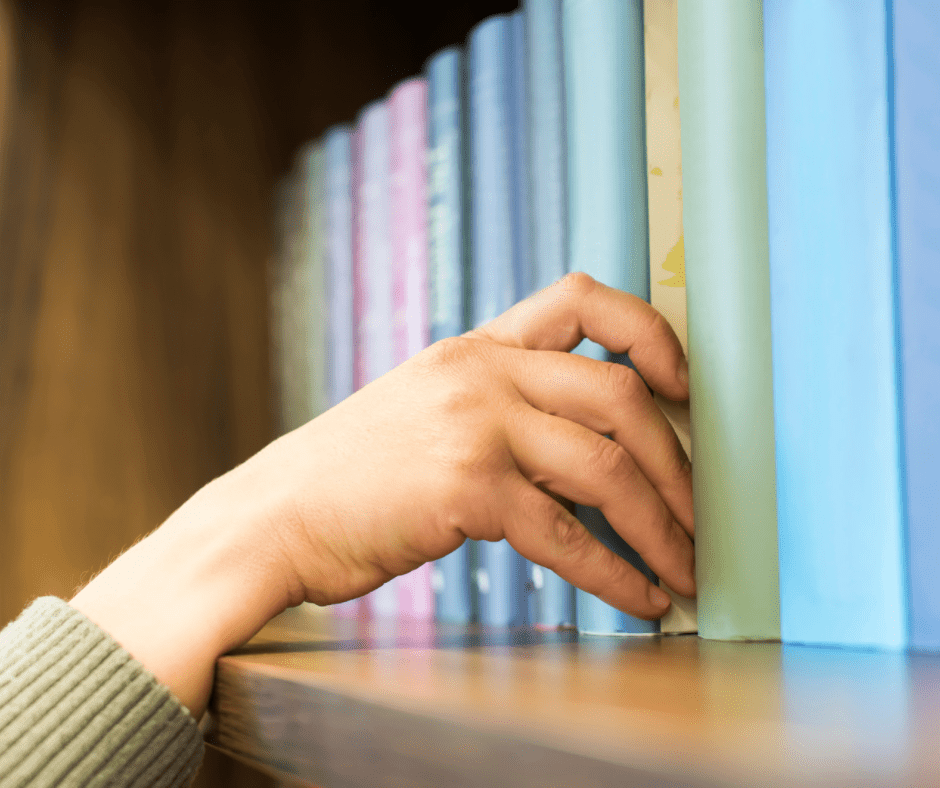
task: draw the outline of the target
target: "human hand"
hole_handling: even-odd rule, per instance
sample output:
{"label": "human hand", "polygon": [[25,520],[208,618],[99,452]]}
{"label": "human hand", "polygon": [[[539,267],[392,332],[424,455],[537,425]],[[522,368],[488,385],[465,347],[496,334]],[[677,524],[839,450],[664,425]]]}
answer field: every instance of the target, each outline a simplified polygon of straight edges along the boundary
{"label": "human hand", "polygon": [[[110,632],[198,714],[206,705],[215,658],[250,638],[271,616],[304,600],[328,605],[363,595],[390,579],[455,550],[466,538],[509,541],[521,554],[636,617],[655,618],[667,611],[669,599],[632,566],[595,540],[564,505],[569,501],[600,507],[611,524],[673,590],[688,596],[695,593],[691,468],[678,440],[642,381],[672,400],[688,397],[687,367],[678,340],[665,320],[642,300],[599,284],[586,275],[573,273],[479,329],[432,346],[314,420],[283,437],[198,492],[157,531],[122,556],[76,596],[71,603]],[[585,335],[613,352],[628,352],[641,377],[626,367],[569,354]]]}
{"label": "human hand", "polygon": [[440,342],[363,389],[327,413],[268,447],[240,471],[278,479],[284,490],[278,534],[287,541],[285,575],[295,577],[293,599],[328,604],[359,596],[392,578],[456,549],[465,539],[506,540],[523,555],[633,615],[651,619],[664,613],[669,599],[632,566],[606,549],[552,495],[601,508],[613,526],[672,588],[685,595],[694,594],[690,466],[677,439],[636,371],[567,353],[586,335],[616,352],[627,350],[649,384],[673,400],[688,397],[681,346],[666,322],[646,303],[576,273],[520,304],[495,321],[465,336]]}

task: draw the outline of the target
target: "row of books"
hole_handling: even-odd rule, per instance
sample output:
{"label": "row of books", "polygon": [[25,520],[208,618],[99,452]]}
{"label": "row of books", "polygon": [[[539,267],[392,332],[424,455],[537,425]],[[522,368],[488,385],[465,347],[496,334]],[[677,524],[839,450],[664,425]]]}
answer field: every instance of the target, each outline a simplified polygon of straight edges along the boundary
{"label": "row of books", "polygon": [[[795,0],[527,0],[519,12],[486,20],[471,32],[466,49],[450,48],[431,58],[425,73],[364,110],[354,128],[336,128],[302,154],[297,176],[285,186],[277,307],[285,429],[305,420],[431,342],[481,324],[568,271],[578,270],[651,301],[670,321],[689,351],[692,419],[685,404],[659,402],[693,459],[698,606],[678,597],[662,631],[699,631],[704,637],[940,649],[940,490],[935,471],[940,419],[930,397],[940,385],[940,270],[930,256],[940,240],[940,91],[932,80],[940,63],[940,22],[924,2],[844,4]],[[401,579],[366,603],[374,610],[504,625],[572,625],[589,632],[646,634],[658,626],[628,617],[520,558],[506,543],[466,545],[423,575]],[[598,539],[648,572],[597,510],[578,507],[578,515]],[[629,364],[585,340],[576,352]]]}

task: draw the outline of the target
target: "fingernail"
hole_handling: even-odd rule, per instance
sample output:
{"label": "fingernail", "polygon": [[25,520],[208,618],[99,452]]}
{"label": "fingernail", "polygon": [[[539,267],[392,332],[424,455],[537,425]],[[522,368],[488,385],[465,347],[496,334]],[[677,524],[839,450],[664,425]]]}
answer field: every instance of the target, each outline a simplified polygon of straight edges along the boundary
{"label": "fingernail", "polygon": [[687,389],[689,385],[689,367],[687,358],[683,357],[680,361],[679,367],[677,371],[677,378],[682,386]]}
{"label": "fingernail", "polygon": [[649,600],[656,608],[665,609],[671,604],[671,599],[667,593],[656,585],[650,585],[649,590]]}

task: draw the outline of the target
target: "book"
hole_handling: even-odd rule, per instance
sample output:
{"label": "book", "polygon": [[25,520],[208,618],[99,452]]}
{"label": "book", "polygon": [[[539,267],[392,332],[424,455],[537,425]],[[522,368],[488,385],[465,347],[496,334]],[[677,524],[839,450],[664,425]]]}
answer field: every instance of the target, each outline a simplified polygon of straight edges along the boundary
{"label": "book", "polygon": [[889,86],[891,64],[886,46],[888,21],[885,4],[847,8],[832,0],[808,6],[791,0],[764,0],[767,126],[767,167],[771,278],[782,638],[788,642],[897,647],[908,641],[897,366]]}
{"label": "book", "polygon": [[278,180],[274,194],[274,247],[269,267],[269,306],[271,314],[271,333],[270,338],[273,408],[276,435],[281,435],[289,431],[292,410],[289,371],[291,367],[290,352],[288,346],[290,334],[288,324],[288,290],[290,271],[289,251],[292,245],[290,236],[294,229],[297,182],[296,173],[292,172]]}
{"label": "book", "polygon": [[[326,286],[329,314],[327,338],[328,356],[327,371],[330,406],[336,406],[354,392],[355,341],[353,262],[353,133],[348,127],[340,126],[329,129],[324,138],[326,185],[326,235],[327,239]],[[361,598],[331,606],[332,613],[344,617],[355,617],[363,612],[364,604]]]}
{"label": "book", "polygon": [[[435,54],[427,64],[428,98],[428,242],[430,338],[432,342],[459,335],[469,327],[469,260],[467,238],[467,180],[466,173],[467,141],[464,127],[466,114],[463,52],[454,46]],[[468,623],[474,619],[471,568],[473,546],[468,540],[455,551],[435,562],[432,571],[436,617],[443,622]]]}
{"label": "book", "polygon": [[[428,242],[427,219],[427,81],[423,78],[413,78],[397,85],[388,97],[391,201],[391,261],[393,273],[394,345],[394,364],[399,365],[428,346],[429,340],[428,309]],[[427,563],[398,578],[398,613],[406,617],[427,619],[433,617],[433,595],[431,585],[431,564]]]}
{"label": "book", "polygon": [[327,273],[326,282],[329,317],[327,345],[329,349],[327,370],[330,406],[336,406],[354,392],[354,352],[353,263],[352,190],[352,133],[348,127],[335,127],[327,132],[324,140],[327,198]]}
{"label": "book", "polygon": [[[528,149],[532,250],[532,290],[546,288],[567,273],[567,198],[561,22],[561,0],[526,0],[523,11],[526,25],[528,100]],[[551,570],[530,563],[532,622],[543,627],[574,626],[575,589]]]}
{"label": "book", "polygon": [[[388,104],[379,100],[363,109],[359,117],[359,128],[361,152],[361,178],[358,188],[357,244],[360,255],[359,265],[360,307],[358,333],[361,346],[362,385],[367,385],[394,368],[393,325],[394,321],[390,212],[391,188],[389,117]],[[394,578],[368,595],[369,609],[376,616],[393,616],[398,614],[398,578]]]}
{"label": "book", "polygon": [[897,237],[899,291],[903,466],[905,470],[905,506],[907,521],[907,560],[910,577],[910,644],[917,649],[940,650],[940,583],[937,579],[937,568],[940,564],[940,531],[936,526],[936,514],[940,509],[940,489],[936,482],[936,459],[940,438],[936,393],[940,388],[940,271],[935,259],[940,243],[940,106],[936,99],[936,76],[940,71],[940,25],[934,4],[918,0],[893,0],[894,136],[895,140]]}
{"label": "book", "polygon": [[[686,308],[684,241],[682,230],[682,183],[678,73],[677,0],[644,0],[644,58],[645,62],[647,183],[649,222],[650,275],[650,302],[668,321],[680,340],[684,352],[688,352]],[[697,607],[695,602],[666,589],[674,603],[659,624],[663,633],[697,632]],[[673,427],[686,454],[691,458],[690,413],[688,402],[674,402],[656,393],[655,399]]]}
{"label": "book", "polygon": [[[472,265],[472,325],[477,327],[497,317],[516,302],[518,273],[515,258],[519,244],[517,214],[513,200],[513,47],[515,35],[511,16],[496,16],[483,21],[470,34],[468,47]],[[485,624],[499,626],[520,626],[528,622],[527,563],[505,540],[479,543],[475,582],[480,620]]]}
{"label": "book", "polygon": [[699,634],[710,639],[778,639],[780,635],[767,219],[762,5],[742,0],[678,0],[678,48],[683,180],[683,224],[686,270],[692,444],[694,448],[693,485]]}
{"label": "book", "polygon": [[[562,5],[568,172],[568,230],[571,270],[585,271],[604,283],[649,300],[649,266],[644,105],[643,21],[641,0],[564,1]],[[609,634],[648,634],[658,632],[658,622],[640,620],[614,608],[580,589],[576,593],[576,618],[579,631]],[[577,506],[577,516],[596,538],[627,560],[655,582],[655,576],[597,509]],[[595,343],[585,339],[575,351],[597,360],[620,360]]]}
{"label": "book", "polygon": [[318,141],[307,146],[300,153],[298,164],[300,175],[302,211],[301,220],[302,227],[299,253],[297,301],[296,306],[301,329],[300,351],[302,376],[301,380],[303,410],[300,416],[300,424],[306,423],[327,409],[329,400],[327,370],[327,334],[326,269],[327,246],[326,229],[326,188],[325,155],[323,143]]}

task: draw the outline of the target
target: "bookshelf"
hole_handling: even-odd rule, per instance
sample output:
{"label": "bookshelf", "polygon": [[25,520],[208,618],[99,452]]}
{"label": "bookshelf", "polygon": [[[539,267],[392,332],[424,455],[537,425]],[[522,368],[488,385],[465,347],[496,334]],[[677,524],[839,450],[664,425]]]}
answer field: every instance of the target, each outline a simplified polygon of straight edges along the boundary
{"label": "bookshelf", "polygon": [[[0,0],[0,554],[0,626],[40,593],[68,596],[75,586],[166,516],[198,487],[259,449],[271,436],[266,267],[271,251],[272,188],[298,148],[420,69],[428,54],[463,39],[475,22],[517,5],[503,0],[387,4],[376,1],[281,5],[276,13],[258,3]],[[710,643],[687,637],[628,640],[454,629],[407,632],[309,620],[296,610],[264,630],[251,645],[220,662],[212,741],[224,757],[209,756],[201,785],[267,785],[299,779],[330,785],[395,785],[526,784],[810,784],[840,768],[841,785],[936,784],[940,776],[934,742],[940,722],[940,663],[937,658],[760,645]],[[268,779],[234,765],[237,758],[268,773]]]}
{"label": "bookshelf", "polygon": [[333,620],[300,607],[274,620],[244,647],[219,661],[208,743],[284,781],[300,780],[323,786],[702,786],[879,786],[936,785],[940,780],[936,735],[940,718],[940,656],[709,641],[688,635],[613,638],[531,630],[486,630],[470,627]]}

